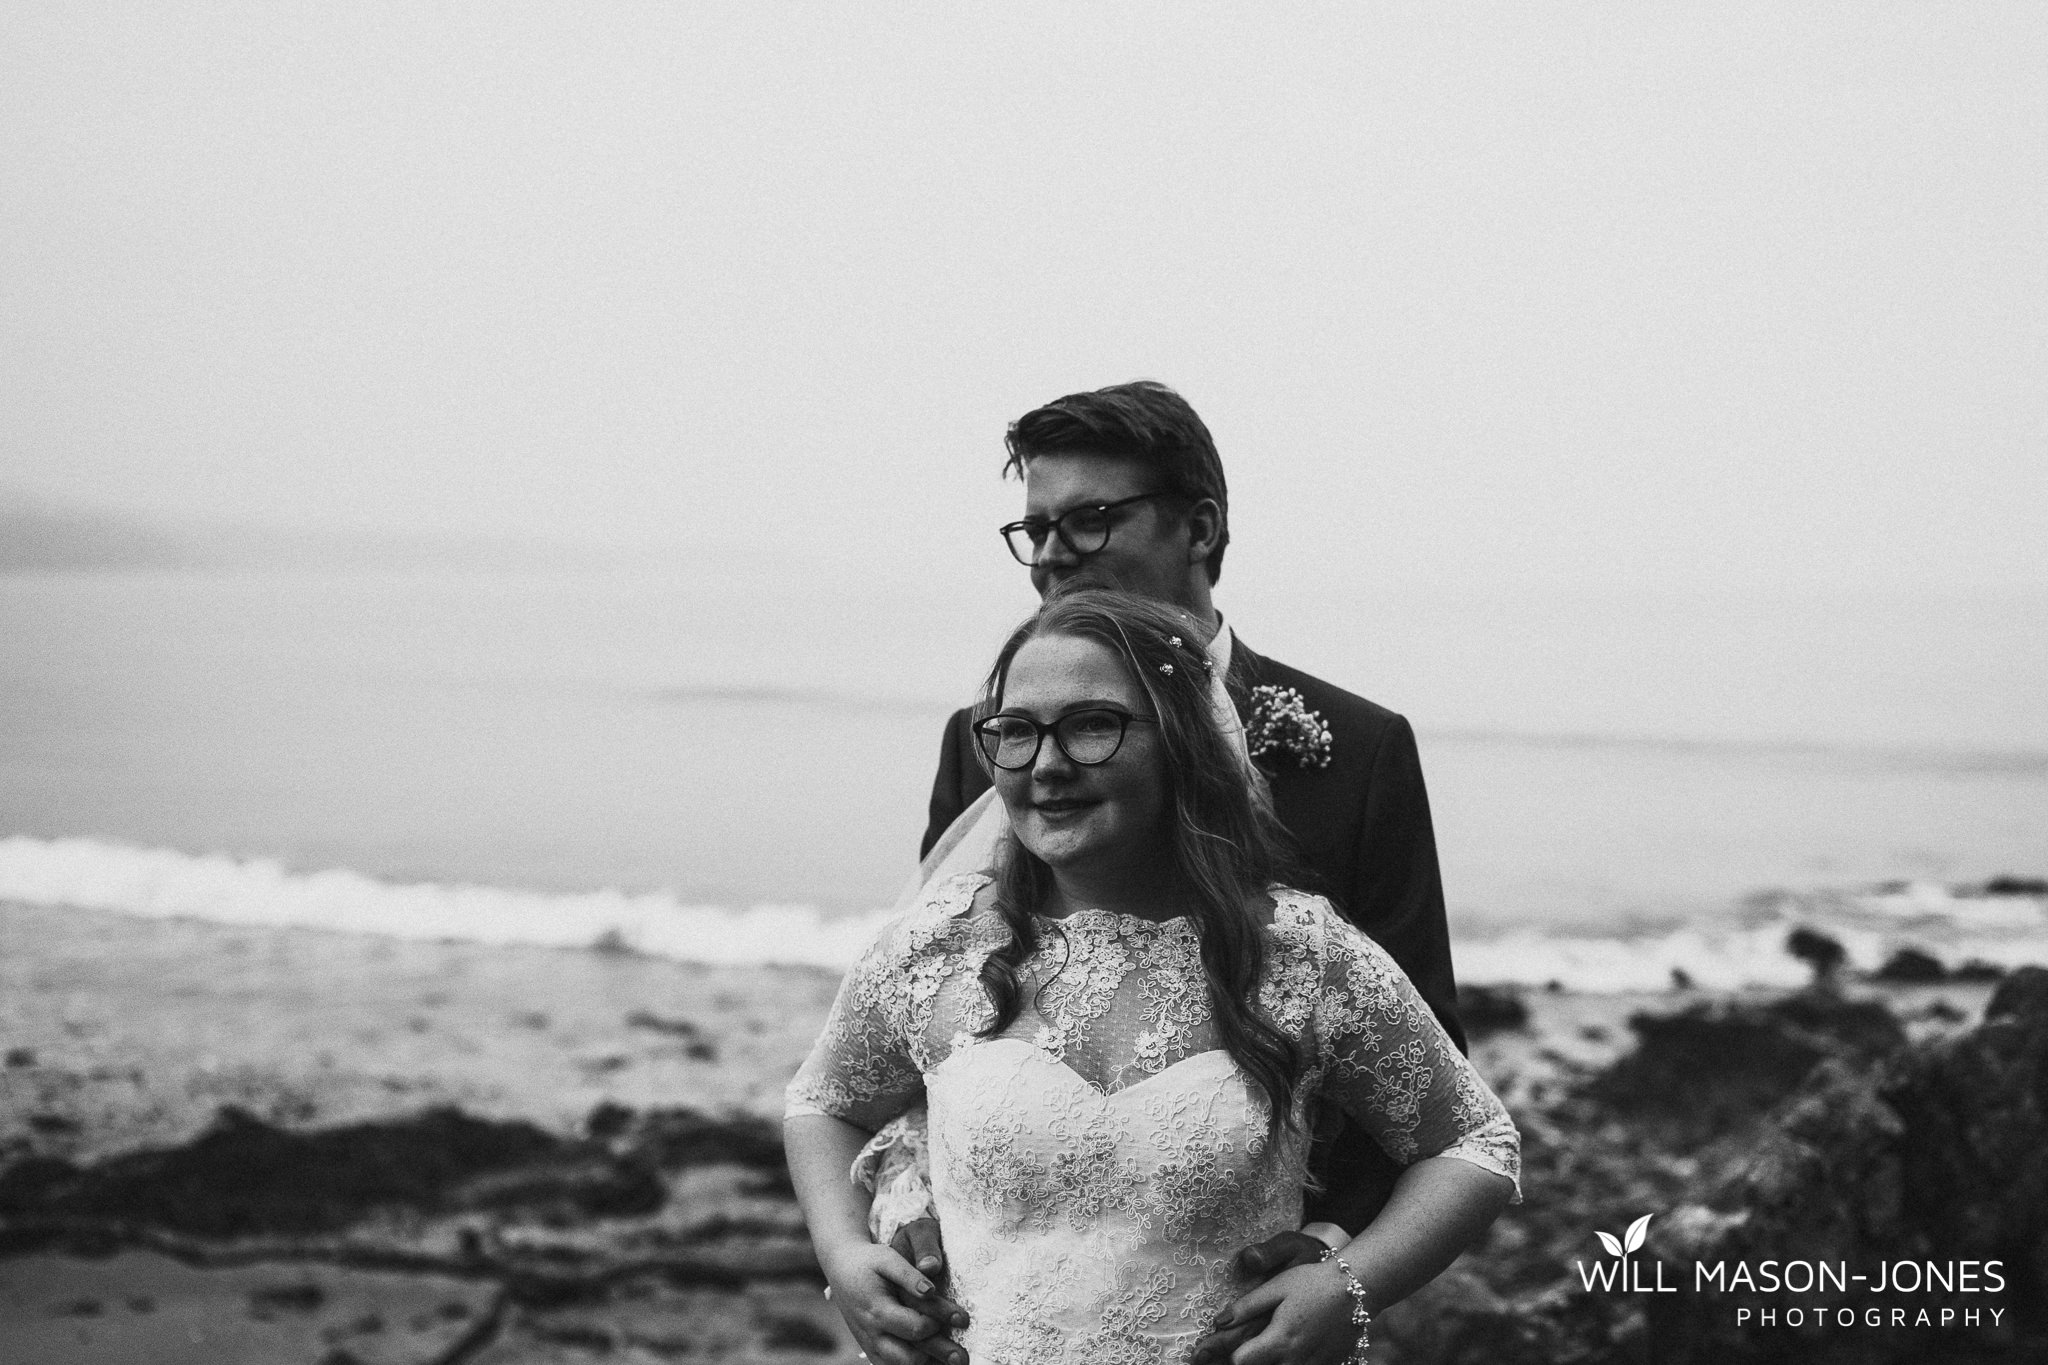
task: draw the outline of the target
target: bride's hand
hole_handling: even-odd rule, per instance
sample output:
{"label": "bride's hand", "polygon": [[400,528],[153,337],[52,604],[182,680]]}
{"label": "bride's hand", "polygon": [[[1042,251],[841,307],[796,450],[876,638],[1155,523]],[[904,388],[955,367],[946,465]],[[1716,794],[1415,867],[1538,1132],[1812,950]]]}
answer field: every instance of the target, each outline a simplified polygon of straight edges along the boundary
{"label": "bride's hand", "polygon": [[1353,1300],[1342,1271],[1334,1261],[1292,1267],[1240,1297],[1213,1324],[1219,1329],[1271,1315],[1264,1329],[1229,1356],[1233,1365],[1340,1365],[1352,1355],[1359,1334],[1352,1321]]}
{"label": "bride's hand", "polygon": [[869,1360],[879,1365],[912,1365],[921,1361],[935,1361],[945,1365],[967,1365],[967,1353],[945,1333],[968,1324],[965,1313],[954,1302],[938,1293],[936,1285],[891,1248],[863,1242],[835,1250],[829,1259],[820,1258],[830,1286],[828,1294]]}

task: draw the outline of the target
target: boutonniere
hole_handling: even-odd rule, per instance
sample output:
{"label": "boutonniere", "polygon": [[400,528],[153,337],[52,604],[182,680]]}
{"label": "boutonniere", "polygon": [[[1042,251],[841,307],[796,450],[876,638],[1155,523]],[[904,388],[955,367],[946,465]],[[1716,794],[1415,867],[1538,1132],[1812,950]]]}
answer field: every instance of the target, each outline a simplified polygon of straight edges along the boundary
{"label": "boutonniere", "polygon": [[1285,756],[1300,768],[1325,768],[1330,762],[1332,735],[1321,713],[1310,709],[1297,689],[1263,685],[1251,689],[1251,713],[1245,730],[1250,757],[1256,762]]}

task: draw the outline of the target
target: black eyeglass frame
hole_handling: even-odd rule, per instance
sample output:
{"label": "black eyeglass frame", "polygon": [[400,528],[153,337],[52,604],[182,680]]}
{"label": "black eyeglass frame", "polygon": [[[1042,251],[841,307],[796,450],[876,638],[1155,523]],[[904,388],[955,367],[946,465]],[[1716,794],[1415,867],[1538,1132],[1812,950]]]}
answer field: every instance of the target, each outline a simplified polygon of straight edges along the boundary
{"label": "black eyeglass frame", "polygon": [[[1000,714],[987,717],[973,725],[977,746],[991,766],[1008,772],[1024,771],[1036,763],[1046,737],[1050,735],[1062,755],[1078,766],[1087,767],[1099,766],[1112,760],[1121,749],[1132,723],[1158,724],[1157,717],[1137,715],[1106,707],[1091,707],[1067,713],[1050,724],[1042,724],[1028,717],[1014,714]],[[1101,758],[1083,759],[1073,754],[1060,732],[1062,727],[1079,718],[1100,715],[1116,717],[1119,726],[1116,741]],[[999,761],[1000,738],[992,727],[1006,722],[1027,725],[1034,730],[1034,740],[1029,756],[1022,763],[1006,764]]]}
{"label": "black eyeglass frame", "polygon": [[[1115,524],[1111,523],[1104,527],[1101,543],[1089,549],[1079,547],[1064,525],[1071,518],[1085,514],[1101,515],[1138,502],[1154,498],[1177,496],[1175,490],[1156,490],[1107,503],[1072,508],[1053,519],[1029,518],[1006,524],[998,528],[1014,558],[1027,567],[1035,567],[1052,535],[1056,535],[1072,554],[1079,558],[1086,558],[1107,549]],[[1030,557],[1019,551],[1017,532],[1025,532],[1025,544],[1031,547]],[[1028,537],[1033,530],[1041,531],[1041,536],[1034,545]]]}

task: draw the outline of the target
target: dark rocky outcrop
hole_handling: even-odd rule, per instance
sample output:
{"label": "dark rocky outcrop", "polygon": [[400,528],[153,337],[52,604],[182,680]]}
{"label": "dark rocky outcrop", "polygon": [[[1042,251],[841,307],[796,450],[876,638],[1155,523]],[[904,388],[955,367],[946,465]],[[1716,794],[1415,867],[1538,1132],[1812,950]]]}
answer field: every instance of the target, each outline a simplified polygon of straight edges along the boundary
{"label": "dark rocky outcrop", "polygon": [[1824,982],[1835,978],[1846,961],[1846,950],[1836,938],[1801,925],[1790,932],[1785,944],[1786,952],[1810,966],[1817,982]]}
{"label": "dark rocky outcrop", "polygon": [[1687,1151],[1730,1136],[1757,1122],[1770,1107],[1790,1095],[1824,1059],[1862,1065],[1904,1044],[1905,1031],[1882,1003],[1848,999],[1828,989],[1814,989],[1762,1004],[1728,1001],[1703,1002],[1672,1014],[1636,1014],[1628,1021],[1638,1040],[1635,1048],[1589,1084],[1586,1095],[1675,1151]]}
{"label": "dark rocky outcrop", "polygon": [[751,1116],[716,1118],[685,1109],[639,1112],[612,1105],[592,1113],[586,1138],[562,1137],[525,1122],[481,1119],[453,1108],[437,1108],[400,1120],[301,1132],[273,1126],[236,1107],[224,1107],[208,1130],[184,1146],[126,1154],[84,1168],[53,1158],[26,1158],[0,1171],[0,1219],[12,1223],[101,1221],[214,1239],[337,1232],[378,1214],[514,1213],[541,1224],[563,1226],[595,1218],[652,1215],[669,1197],[664,1175],[692,1166],[729,1164],[758,1170],[767,1188],[788,1189],[779,1136],[767,1121]]}
{"label": "dark rocky outcrop", "polygon": [[1882,1263],[1999,1261],[2004,1293],[1873,1295],[1861,1286],[1788,1298],[1807,1307],[2003,1308],[2001,1327],[1941,1335],[1880,1327],[1859,1332],[1739,1329],[1722,1295],[1676,1295],[1652,1301],[1650,1329],[1661,1361],[1823,1361],[1891,1362],[2048,1358],[2048,971],[2029,967],[2014,974],[1994,996],[1981,1027],[1954,1039],[1896,1051],[1882,1065],[1858,1071],[1837,1062],[1823,1066],[1776,1117],[1751,1161],[1699,1202],[1672,1215],[1663,1254],[1677,1261],[1833,1260],[1870,1272]]}
{"label": "dark rocky outcrop", "polygon": [[1876,980],[1905,984],[1922,984],[1942,981],[1948,976],[1947,970],[1939,959],[1923,951],[1908,946],[1894,952],[1873,974]]}
{"label": "dark rocky outcrop", "polygon": [[544,1204],[570,1215],[597,1216],[644,1212],[660,1205],[666,1191],[654,1171],[619,1160],[599,1145],[561,1139],[525,1122],[494,1122],[442,1107],[407,1119],[299,1133],[271,1125],[232,1105],[222,1109],[212,1127],[185,1146],[122,1155],[83,1169],[50,1159],[18,1163],[0,1175],[0,1217],[101,1218],[212,1238],[333,1232],[378,1212],[434,1213]]}
{"label": "dark rocky outcrop", "polygon": [[685,1107],[639,1111],[608,1101],[597,1106],[586,1120],[586,1131],[620,1156],[651,1162],[666,1172],[695,1166],[734,1165],[758,1171],[773,1189],[790,1190],[780,1127],[763,1117],[744,1114],[712,1116]]}
{"label": "dark rocky outcrop", "polygon": [[[1569,1365],[1598,1363],[1892,1365],[2048,1360],[2048,971],[2026,967],[2007,976],[1975,1030],[1912,1046],[1883,1007],[1814,990],[1766,1005],[1724,1004],[1634,1020],[1638,1047],[1567,1100],[1522,1114],[1527,1202],[1436,1284],[1386,1315],[1373,1358],[1381,1365]],[[1881,1264],[2000,1261],[2003,1293],[1875,1295],[1864,1282],[1835,1293],[1768,1294],[1696,1292],[1695,1262],[1846,1261],[1850,1273],[1873,1274]],[[1600,1259],[1594,1230],[1617,1232],[1645,1212],[1656,1216],[1638,1260],[1680,1293],[1587,1292],[1571,1265]],[[2002,1308],[2003,1323],[1963,1329],[1812,1326],[1813,1308]],[[1736,1306],[1776,1306],[1782,1318],[1770,1328],[1735,1324]],[[1795,1303],[1807,1310],[1801,1326],[1787,1326],[1782,1310]]]}
{"label": "dark rocky outcrop", "polygon": [[1524,1028],[1529,1020],[1529,1010],[1518,989],[1513,987],[1468,984],[1459,987],[1457,1004],[1458,1014],[1468,1036],[1475,1039],[1496,1033]]}
{"label": "dark rocky outcrop", "polygon": [[[102,1257],[139,1247],[198,1269],[231,1273],[258,1265],[299,1266],[288,1285],[252,1294],[248,1312],[257,1321],[314,1309],[306,1267],[435,1277],[495,1286],[436,1360],[528,1358],[528,1352],[631,1350],[664,1358],[693,1353],[707,1335],[745,1353],[754,1342],[772,1358],[825,1354],[842,1346],[833,1309],[816,1294],[817,1265],[793,1202],[777,1129],[763,1118],[601,1104],[577,1136],[442,1108],[387,1122],[294,1132],[227,1108],[201,1136],[177,1148],[133,1153],[83,1167],[51,1158],[24,1158],[0,1171],[0,1258],[55,1251],[69,1257]],[[322,1359],[357,1359],[354,1337]]]}

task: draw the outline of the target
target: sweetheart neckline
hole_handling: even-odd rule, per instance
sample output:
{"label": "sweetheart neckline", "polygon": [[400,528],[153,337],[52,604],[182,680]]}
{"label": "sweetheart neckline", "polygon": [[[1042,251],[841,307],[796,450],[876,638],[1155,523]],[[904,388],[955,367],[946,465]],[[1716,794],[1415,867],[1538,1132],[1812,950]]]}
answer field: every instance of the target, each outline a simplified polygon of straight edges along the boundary
{"label": "sweetheart neckline", "polygon": [[979,1050],[1003,1044],[1012,1044],[1022,1047],[1039,1060],[1077,1082],[1099,1099],[1109,1101],[1137,1090],[1172,1073],[1185,1065],[1219,1055],[1236,1068],[1226,1049],[1212,1048],[1189,1054],[1156,1072],[1148,1073],[1130,1084],[1111,1090],[1105,1090],[1069,1064],[1028,1039],[1016,1037],[1000,1037],[979,1041],[954,1051],[933,1070],[934,1075],[957,1060]]}

